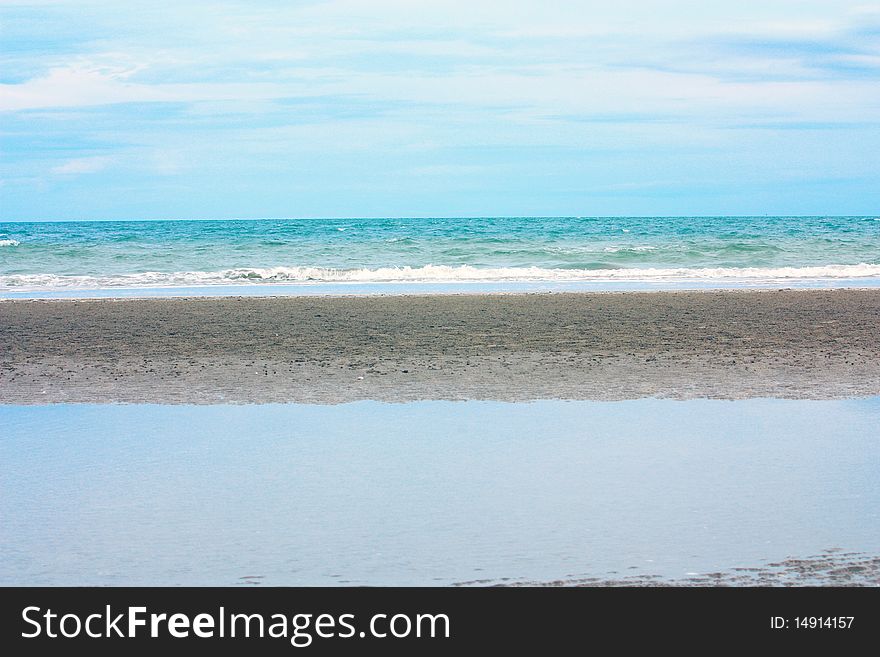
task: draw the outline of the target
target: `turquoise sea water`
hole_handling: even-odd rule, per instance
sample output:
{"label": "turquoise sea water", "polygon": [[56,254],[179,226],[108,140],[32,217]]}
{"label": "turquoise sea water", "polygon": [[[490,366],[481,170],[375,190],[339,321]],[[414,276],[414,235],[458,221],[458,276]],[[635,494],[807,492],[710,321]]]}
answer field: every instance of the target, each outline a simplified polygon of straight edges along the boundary
{"label": "turquoise sea water", "polygon": [[689,280],[705,284],[817,281],[880,281],[880,217],[822,217],[524,218],[318,219],[299,220],[0,223],[0,293],[31,291],[321,284],[451,283],[564,282],[604,283],[637,282],[676,284]]}

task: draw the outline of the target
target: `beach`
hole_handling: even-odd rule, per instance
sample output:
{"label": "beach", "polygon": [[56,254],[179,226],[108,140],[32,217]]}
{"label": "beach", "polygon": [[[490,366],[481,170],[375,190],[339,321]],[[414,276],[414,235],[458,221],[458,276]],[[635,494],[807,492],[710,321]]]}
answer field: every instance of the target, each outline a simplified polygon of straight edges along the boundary
{"label": "beach", "polygon": [[5,300],[0,303],[0,404],[131,403],[194,404],[292,402],[331,404],[370,399],[396,402],[428,399],[522,401],[541,399],[616,400],[646,397],[735,399],[756,398],[829,399],[880,395],[880,289],[803,290],[724,290],[724,291],[326,297],[254,297],[69,300]]}

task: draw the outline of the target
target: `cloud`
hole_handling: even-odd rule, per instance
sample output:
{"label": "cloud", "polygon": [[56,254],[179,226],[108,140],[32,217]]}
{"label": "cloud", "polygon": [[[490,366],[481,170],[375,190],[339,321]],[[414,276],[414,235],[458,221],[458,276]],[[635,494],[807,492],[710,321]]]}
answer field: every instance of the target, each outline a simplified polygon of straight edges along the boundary
{"label": "cloud", "polygon": [[[877,125],[880,121],[880,13],[846,0],[776,0],[770,3],[726,3],[719,0],[507,1],[425,0],[415,8],[410,0],[310,0],[294,3],[182,0],[171,9],[144,2],[6,3],[0,0],[4,47],[0,57],[0,146],[4,153],[0,174],[10,180],[42,175],[48,185],[77,175],[76,184],[58,184],[55,199],[78,193],[84,206],[97,207],[114,184],[123,205],[133,189],[170,189],[161,202],[192,209],[215,200],[181,193],[178,189],[216,189],[217,206],[240,191],[243,205],[259,202],[251,188],[266,185],[266,199],[285,199],[270,207],[294,207],[304,193],[315,193],[317,207],[332,204],[328,190],[359,189],[366,179],[430,183],[448,199],[471,178],[513,193],[492,198],[503,204],[527,186],[523,172],[542,171],[534,180],[536,209],[548,189],[590,190],[596,176],[650,191],[646,181],[667,180],[669,168],[728,173],[731,180],[777,175],[778,161],[806,162],[815,174],[877,169]],[[10,181],[3,194],[29,213],[36,212],[26,184]],[[113,165],[113,176],[86,176]]]}
{"label": "cloud", "polygon": [[58,175],[76,175],[96,173],[105,169],[113,160],[113,158],[104,156],[96,156],[92,157],[88,157],[72,159],[51,169],[51,173]]}
{"label": "cloud", "polygon": [[[870,27],[875,15],[862,9],[832,14],[815,6],[784,20],[769,10],[748,15],[707,2],[685,11],[674,3],[658,1],[638,13],[647,20],[632,20],[633,2],[621,0],[619,9],[602,4],[565,3],[544,10],[541,3],[518,0],[505,7],[489,2],[464,12],[473,2],[425,2],[418,12],[406,11],[407,2],[339,0],[284,7],[232,4],[206,18],[203,28],[180,33],[189,22],[180,20],[162,30],[161,16],[152,16],[141,34],[130,25],[97,41],[66,61],[49,58],[44,73],[0,87],[0,112],[155,103],[189,103],[193,117],[212,103],[240,103],[253,117],[272,115],[274,101],[314,98],[349,98],[356,102],[396,106],[413,117],[428,106],[471,110],[471,120],[520,121],[562,115],[610,117],[643,114],[715,122],[726,118],[810,121],[851,120],[880,106],[880,45]],[[337,108],[347,105],[326,101],[326,115],[344,121]],[[189,19],[199,15],[199,5],[185,4],[179,13]],[[291,105],[285,111],[293,119],[306,111]],[[461,9],[461,21],[449,19],[449,9]],[[29,71],[38,57],[27,55]]]}
{"label": "cloud", "polygon": [[338,79],[341,71],[304,69],[300,71],[289,71],[277,81],[265,82],[217,82],[209,81],[189,83],[147,83],[130,79],[137,73],[145,69],[146,65],[127,68],[94,65],[86,62],[51,68],[45,75],[14,84],[0,84],[0,112],[21,111],[39,109],[84,107],[131,103],[195,103],[209,101],[229,101],[242,102],[288,98],[305,98],[324,95],[328,89],[343,88]]}
{"label": "cloud", "polygon": [[148,86],[129,83],[125,80],[138,69],[95,68],[82,65],[51,68],[45,75],[17,84],[0,84],[0,111],[10,111],[62,107],[73,107],[128,102],[159,101],[163,96],[161,91]]}
{"label": "cloud", "polygon": [[186,159],[183,153],[177,150],[171,150],[155,149],[149,155],[148,160],[152,166],[153,171],[159,175],[168,176],[177,175],[186,169],[187,165]]}

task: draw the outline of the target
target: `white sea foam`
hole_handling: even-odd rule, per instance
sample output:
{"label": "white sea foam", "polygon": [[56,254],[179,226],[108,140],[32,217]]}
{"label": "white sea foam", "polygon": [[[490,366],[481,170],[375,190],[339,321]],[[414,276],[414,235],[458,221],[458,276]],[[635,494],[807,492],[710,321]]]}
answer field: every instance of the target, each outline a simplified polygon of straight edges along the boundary
{"label": "white sea foam", "polygon": [[608,253],[629,252],[646,252],[655,250],[656,246],[644,245],[640,245],[636,246],[619,246],[621,247],[614,246],[604,247],[602,251]]}
{"label": "white sea foam", "polygon": [[237,269],[209,272],[149,272],[104,276],[84,276],[41,274],[22,274],[0,275],[0,289],[17,290],[86,289],[164,287],[301,283],[347,283],[516,282],[524,281],[593,282],[621,281],[640,282],[735,281],[752,282],[771,281],[874,278],[880,277],[880,264],[861,263],[856,265],[830,265],[806,267],[748,268],[658,268],[586,269],[550,269],[534,267],[480,268],[469,266],[390,267],[371,269],[340,269],[309,267],[288,267]]}
{"label": "white sea foam", "polygon": [[21,243],[17,240],[13,239],[0,239],[0,247],[15,246],[17,246]]}

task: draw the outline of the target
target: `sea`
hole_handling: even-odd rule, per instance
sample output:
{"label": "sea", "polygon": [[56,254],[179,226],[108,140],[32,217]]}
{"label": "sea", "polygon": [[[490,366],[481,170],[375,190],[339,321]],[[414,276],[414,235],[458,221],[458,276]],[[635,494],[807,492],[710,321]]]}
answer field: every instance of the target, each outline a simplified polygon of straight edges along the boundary
{"label": "sea", "polygon": [[413,218],[14,222],[0,223],[0,296],[77,296],[173,294],[289,294],[418,291],[485,291],[559,289],[635,289],[761,286],[871,286],[880,284],[880,216],[831,216],[797,217],[764,216],[760,217],[549,217]]}

